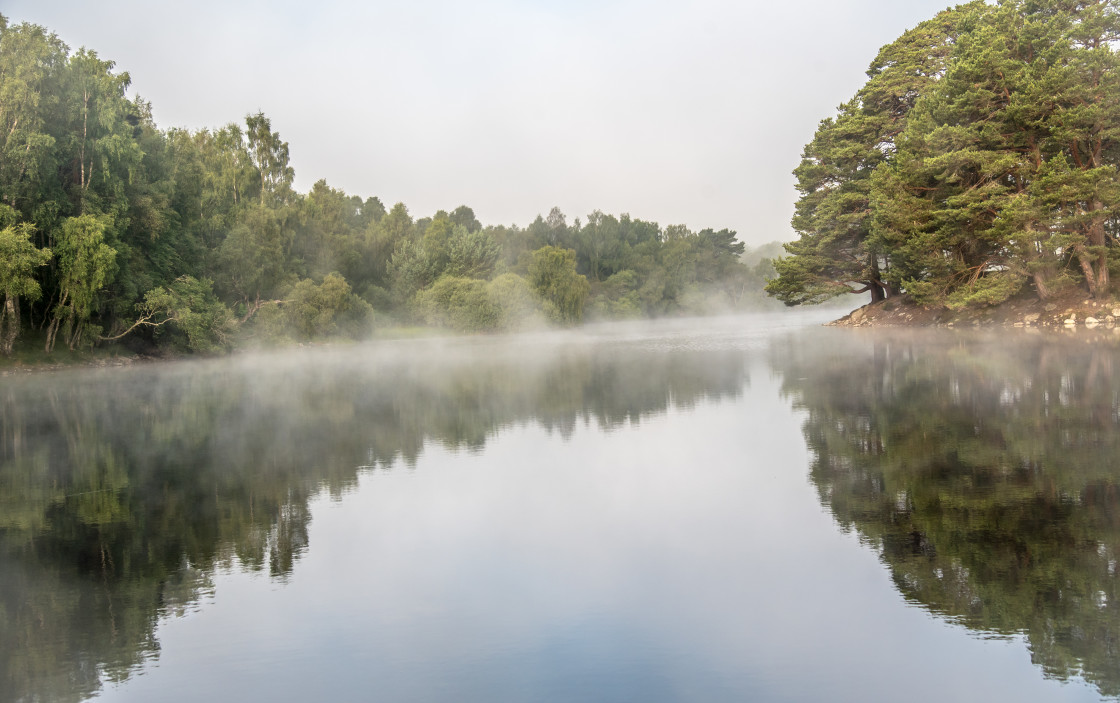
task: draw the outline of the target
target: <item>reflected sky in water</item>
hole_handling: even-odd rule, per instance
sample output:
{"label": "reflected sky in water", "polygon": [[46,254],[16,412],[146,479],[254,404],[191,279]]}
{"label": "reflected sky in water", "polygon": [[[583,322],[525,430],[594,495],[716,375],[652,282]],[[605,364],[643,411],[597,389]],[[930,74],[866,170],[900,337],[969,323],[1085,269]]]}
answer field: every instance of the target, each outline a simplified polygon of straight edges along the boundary
{"label": "reflected sky in water", "polygon": [[[576,337],[452,341],[333,350],[21,380],[1,388],[5,499],[32,506],[3,523],[3,673],[22,695],[49,689],[61,701],[64,678],[73,698],[111,701],[262,700],[510,701],[631,700],[1099,700],[1100,690],[1077,679],[1059,681],[1033,662],[1025,625],[1000,633],[960,618],[898,587],[899,568],[873,540],[890,537],[864,512],[853,517],[838,507],[839,481],[816,470],[837,446],[815,442],[814,419],[848,414],[870,422],[878,399],[821,386],[848,358],[865,378],[874,338],[847,330],[790,331],[790,318],[761,316],[691,327],[591,329]],[[83,504],[66,491],[103,483],[117,500]],[[844,466],[883,471],[855,453],[844,456]],[[913,377],[912,362],[894,361],[903,377]],[[37,412],[30,408],[36,395],[49,399]],[[100,684],[75,674],[93,669]]]}

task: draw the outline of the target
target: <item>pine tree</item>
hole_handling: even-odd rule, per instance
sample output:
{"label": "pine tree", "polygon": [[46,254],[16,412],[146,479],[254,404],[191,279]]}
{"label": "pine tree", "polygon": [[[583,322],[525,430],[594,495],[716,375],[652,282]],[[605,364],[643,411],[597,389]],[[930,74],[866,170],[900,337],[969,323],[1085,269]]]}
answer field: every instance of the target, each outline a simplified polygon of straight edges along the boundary
{"label": "pine tree", "polygon": [[962,23],[983,10],[983,3],[974,3],[941,13],[902,35],[898,40],[882,48],[867,72],[869,80],[853,99],[840,107],[837,117],[823,120],[812,141],[806,146],[800,166],[794,171],[800,196],[792,223],[801,238],[785,246],[790,256],[773,262],[779,275],[766,287],[769,293],[790,305],[819,302],[846,293],[870,292],[874,302],[899,291],[887,274],[892,264],[892,253],[871,237],[871,180],[876,167],[895,158],[897,136],[904,130],[910,113],[919,97],[943,75]]}

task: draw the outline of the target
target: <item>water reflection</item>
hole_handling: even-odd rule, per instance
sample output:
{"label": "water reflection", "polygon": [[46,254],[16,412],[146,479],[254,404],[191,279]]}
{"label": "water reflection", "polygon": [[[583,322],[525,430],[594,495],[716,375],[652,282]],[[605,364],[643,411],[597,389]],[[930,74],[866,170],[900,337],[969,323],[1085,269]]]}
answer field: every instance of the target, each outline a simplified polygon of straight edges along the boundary
{"label": "water reflection", "polygon": [[237,566],[285,579],[308,546],[309,499],[323,489],[338,498],[355,486],[361,469],[413,465],[429,441],[460,450],[478,450],[500,428],[532,422],[566,437],[582,422],[610,429],[703,399],[739,396],[747,380],[743,354],[734,350],[683,351],[527,342],[520,344],[452,343],[452,355],[432,344],[392,344],[339,351],[237,358],[231,361],[97,372],[83,371],[3,380],[0,397],[0,701],[78,701],[95,694],[102,680],[121,681],[160,651],[154,628],[161,617],[191,609],[209,590],[214,569]]}
{"label": "water reflection", "polygon": [[812,454],[810,475],[821,500],[844,530],[852,530],[879,552],[900,592],[910,601],[989,636],[1026,635],[1034,662],[1051,678],[1081,676],[1109,696],[1120,695],[1120,607],[1117,571],[1120,548],[1120,352],[1113,340],[1066,340],[1020,335],[1011,340],[981,335],[878,335],[830,336],[827,347],[801,337],[774,348],[771,365],[784,376],[783,390],[806,415],[803,432]]}

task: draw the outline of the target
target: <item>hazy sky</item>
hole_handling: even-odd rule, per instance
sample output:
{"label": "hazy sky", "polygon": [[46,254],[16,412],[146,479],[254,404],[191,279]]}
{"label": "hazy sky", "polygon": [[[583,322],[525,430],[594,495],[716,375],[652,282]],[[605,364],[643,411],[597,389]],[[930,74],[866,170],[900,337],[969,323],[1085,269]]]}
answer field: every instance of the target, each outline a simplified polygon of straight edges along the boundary
{"label": "hazy sky", "polygon": [[556,205],[572,220],[596,209],[669,224],[734,229],[749,246],[794,236],[788,224],[796,196],[791,173],[817,124],[857,90],[878,48],[946,6],[945,0],[805,0],[787,3],[696,0],[692,2],[449,0],[370,3],[204,0],[184,5],[123,0],[72,2],[1,0],[0,11],[13,22],[30,21],[52,29],[73,49],[86,45],[131,74],[133,92],[152,102],[159,127],[216,127],[262,110],[289,145],[299,191],[321,178],[351,194],[404,202],[415,217],[467,203],[482,222],[524,225]]}

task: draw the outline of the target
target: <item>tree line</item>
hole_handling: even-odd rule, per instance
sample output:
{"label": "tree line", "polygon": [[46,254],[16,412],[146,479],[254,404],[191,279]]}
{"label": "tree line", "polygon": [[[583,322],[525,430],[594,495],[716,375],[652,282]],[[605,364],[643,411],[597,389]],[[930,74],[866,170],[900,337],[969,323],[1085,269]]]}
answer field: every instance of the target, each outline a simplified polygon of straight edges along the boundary
{"label": "tree line", "polygon": [[87,48],[73,52],[54,33],[34,24],[12,24],[0,17],[0,354],[9,355],[17,348],[74,349],[109,343],[206,352],[245,344],[364,336],[379,325],[432,324],[463,331],[503,330],[544,323],[574,324],[588,317],[611,319],[702,312],[760,303],[769,261],[744,264],[745,247],[731,230],[693,230],[598,212],[572,223],[556,208],[526,226],[483,226],[467,205],[415,219],[402,202],[387,208],[378,198],[350,195],[319,180],[307,194],[295,192],[288,145],[261,112],[215,130],[158,129],[149,102],[127,95],[130,76]]}
{"label": "tree line", "polygon": [[1022,292],[1044,300],[1079,289],[1100,300],[1112,296],[1111,279],[1118,266],[1120,130],[1120,7],[1115,0],[1001,0],[994,4],[973,2],[943,11],[882,48],[868,70],[868,81],[834,116],[822,121],[795,172],[800,196],[792,223],[800,238],[786,246],[788,256],[775,263],[778,274],[767,286],[768,293],[790,305],[816,302],[847,293],[870,292],[872,302],[906,292],[918,303],[956,308],[998,304]]}

